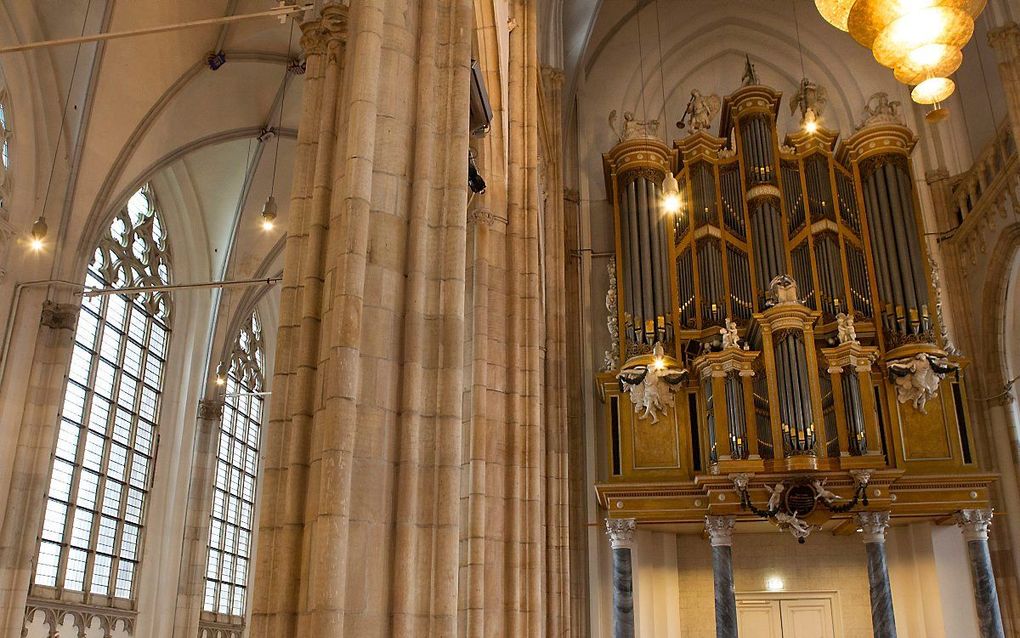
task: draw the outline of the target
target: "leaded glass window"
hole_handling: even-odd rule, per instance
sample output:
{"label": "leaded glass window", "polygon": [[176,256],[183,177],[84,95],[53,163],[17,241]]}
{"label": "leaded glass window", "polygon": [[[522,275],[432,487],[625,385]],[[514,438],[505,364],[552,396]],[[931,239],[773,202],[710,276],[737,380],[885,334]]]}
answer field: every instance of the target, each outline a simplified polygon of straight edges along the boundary
{"label": "leaded glass window", "polygon": [[[61,412],[33,585],[121,599],[133,599],[141,552],[147,499],[151,486],[158,439],[157,430],[171,326],[172,307],[167,292],[84,297],[77,322],[71,363]],[[95,251],[84,281],[89,289],[122,288],[170,283],[169,255],[165,230],[150,187],[144,186],[119,211]]]}
{"label": "leaded glass window", "polygon": [[8,199],[11,193],[11,186],[9,174],[10,164],[10,143],[12,136],[9,97],[5,89],[0,94],[0,207],[6,207]]}
{"label": "leaded glass window", "polygon": [[264,349],[261,322],[254,312],[240,331],[231,353],[225,387],[224,408],[218,438],[213,499],[210,522],[204,603],[204,611],[238,617],[244,617],[251,562],[259,456],[260,434],[264,403]]}

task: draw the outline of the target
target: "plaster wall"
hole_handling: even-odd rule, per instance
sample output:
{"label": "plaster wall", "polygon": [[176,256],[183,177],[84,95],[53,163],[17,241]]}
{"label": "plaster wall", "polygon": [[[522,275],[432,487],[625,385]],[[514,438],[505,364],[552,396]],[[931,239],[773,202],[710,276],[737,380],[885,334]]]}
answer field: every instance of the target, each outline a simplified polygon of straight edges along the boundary
{"label": "plaster wall", "polygon": [[[735,585],[738,596],[766,592],[769,579],[782,580],[782,589],[772,595],[835,592],[836,608],[845,638],[871,637],[871,618],[865,547],[858,535],[838,536],[822,533],[811,536],[802,546],[786,533],[736,534],[733,547]],[[959,638],[979,635],[966,547],[959,530],[954,526],[937,527],[927,524],[890,528],[887,539],[888,560],[899,638]],[[642,638],[713,638],[715,634],[713,583],[710,545],[701,536],[649,531],[638,528],[633,551],[636,634]],[[596,606],[602,621],[593,625],[593,637],[610,638],[611,590],[605,578]],[[607,542],[599,544],[599,554],[608,554]]]}

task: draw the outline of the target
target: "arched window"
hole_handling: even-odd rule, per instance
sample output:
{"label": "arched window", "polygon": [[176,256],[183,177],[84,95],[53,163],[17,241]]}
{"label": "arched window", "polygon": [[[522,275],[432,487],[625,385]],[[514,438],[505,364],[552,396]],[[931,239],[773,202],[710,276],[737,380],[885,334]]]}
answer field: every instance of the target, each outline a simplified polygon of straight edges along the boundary
{"label": "arched window", "polygon": [[[133,599],[142,545],[147,496],[151,486],[156,451],[160,404],[170,334],[171,306],[168,293],[112,294],[84,297],[78,318],[72,357],[61,413],[33,583],[35,587],[86,593],[86,600],[101,601],[103,597]],[[166,233],[150,188],[146,186],[133,195],[113,221],[95,251],[84,281],[87,288],[102,289],[169,284],[170,276]]]}
{"label": "arched window", "polygon": [[210,525],[203,610],[207,612],[244,617],[252,552],[261,424],[264,404],[264,349],[261,322],[254,312],[248,321],[240,330],[231,353],[225,386],[224,407],[218,441]]}
{"label": "arched window", "polygon": [[10,174],[10,142],[12,138],[10,103],[8,92],[3,88],[0,92],[0,208],[7,208],[12,189]]}

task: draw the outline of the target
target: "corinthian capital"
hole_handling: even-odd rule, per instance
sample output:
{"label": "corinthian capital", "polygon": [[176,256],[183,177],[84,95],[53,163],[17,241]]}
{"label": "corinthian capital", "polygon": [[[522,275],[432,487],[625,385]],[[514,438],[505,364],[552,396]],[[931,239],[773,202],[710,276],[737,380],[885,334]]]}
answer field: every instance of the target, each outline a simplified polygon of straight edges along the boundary
{"label": "corinthian capital", "polygon": [[309,19],[302,24],[301,46],[307,55],[322,54],[327,50],[331,42],[346,42],[348,27],[348,9],[345,3],[337,2],[325,2],[317,5],[309,15]]}
{"label": "corinthian capital", "polygon": [[735,516],[730,515],[724,516],[718,516],[708,515],[706,518],[706,531],[709,536],[710,542],[713,547],[722,546],[731,546],[733,530],[735,526]]}
{"label": "corinthian capital", "polygon": [[890,512],[886,511],[871,511],[867,512],[861,512],[856,515],[857,523],[864,535],[863,539],[865,543],[883,543],[885,540],[886,531],[889,525],[890,517]]}
{"label": "corinthian capital", "polygon": [[636,522],[634,518],[626,519],[616,519],[608,518],[605,520],[606,526],[606,532],[610,540],[612,549],[625,548],[631,548],[633,541],[633,537],[636,526]]}
{"label": "corinthian capital", "polygon": [[956,512],[954,517],[958,526],[962,529],[964,537],[967,542],[974,541],[987,541],[989,530],[993,516],[993,511],[990,509],[967,509]]}

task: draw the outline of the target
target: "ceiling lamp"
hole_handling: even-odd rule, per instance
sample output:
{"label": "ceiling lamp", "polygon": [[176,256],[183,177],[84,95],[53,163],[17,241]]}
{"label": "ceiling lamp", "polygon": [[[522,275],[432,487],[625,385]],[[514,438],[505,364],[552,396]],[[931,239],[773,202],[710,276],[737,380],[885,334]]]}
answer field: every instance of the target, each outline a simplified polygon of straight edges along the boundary
{"label": "ceiling lamp", "polygon": [[[918,103],[933,104],[948,98],[956,88],[947,78],[959,68],[962,61],[962,48],[970,41],[974,31],[974,20],[984,8],[987,0],[814,0],[818,11],[829,23],[849,33],[858,43],[870,49],[879,63],[893,70],[897,80],[908,85],[920,85],[931,82],[924,90],[912,92],[912,96]],[[935,95],[941,96],[937,101],[920,102],[918,98],[930,99]]]}

